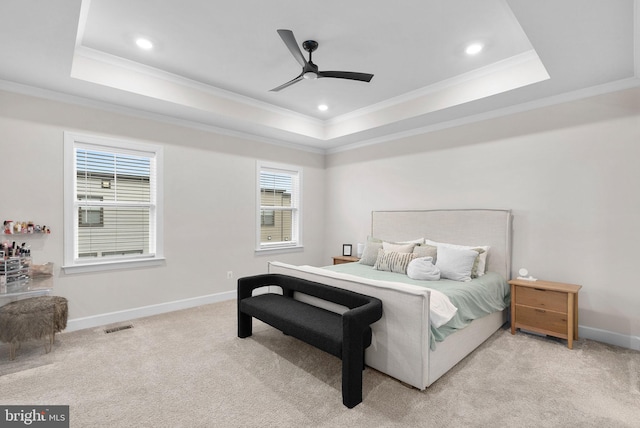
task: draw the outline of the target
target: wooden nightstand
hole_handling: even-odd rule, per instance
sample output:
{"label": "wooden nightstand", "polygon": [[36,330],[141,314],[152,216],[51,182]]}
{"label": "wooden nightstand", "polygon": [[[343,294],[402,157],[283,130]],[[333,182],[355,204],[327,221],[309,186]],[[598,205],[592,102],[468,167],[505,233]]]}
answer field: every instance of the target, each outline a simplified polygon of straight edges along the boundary
{"label": "wooden nightstand", "polygon": [[333,259],[333,263],[334,265],[348,263],[357,262],[361,259],[360,258],[353,256],[334,256]]}
{"label": "wooden nightstand", "polygon": [[533,281],[515,279],[508,282],[511,286],[511,333],[515,334],[517,328],[523,329],[568,340],[568,349],[573,349],[573,340],[578,340],[578,292],[582,286],[578,285],[537,280]]}

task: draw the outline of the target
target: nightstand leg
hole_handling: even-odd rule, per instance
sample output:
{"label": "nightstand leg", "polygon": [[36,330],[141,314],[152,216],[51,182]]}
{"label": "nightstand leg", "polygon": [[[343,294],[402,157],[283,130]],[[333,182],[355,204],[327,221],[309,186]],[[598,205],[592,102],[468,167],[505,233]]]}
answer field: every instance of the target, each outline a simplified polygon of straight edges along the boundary
{"label": "nightstand leg", "polygon": [[578,312],[579,308],[578,301],[578,293],[574,293],[574,303],[575,301],[574,308],[574,338],[575,340],[579,340],[578,333]]}
{"label": "nightstand leg", "polygon": [[572,293],[567,293],[568,308],[567,315],[567,332],[568,348],[573,350],[574,328],[574,319],[575,321],[574,312],[574,297]]}
{"label": "nightstand leg", "polygon": [[511,335],[515,335],[516,330],[515,323],[515,300],[515,285],[511,284],[510,289],[511,287],[511,320],[510,318],[511,326]]}

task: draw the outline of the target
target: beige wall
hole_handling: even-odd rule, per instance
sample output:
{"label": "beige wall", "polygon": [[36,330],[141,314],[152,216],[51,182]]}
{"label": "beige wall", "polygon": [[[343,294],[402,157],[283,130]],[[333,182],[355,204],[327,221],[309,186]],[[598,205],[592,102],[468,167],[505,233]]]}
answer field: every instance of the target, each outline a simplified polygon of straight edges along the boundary
{"label": "beige wall", "polygon": [[[0,169],[6,186],[0,197],[0,215],[8,218],[31,220],[51,227],[51,235],[31,238],[32,254],[36,263],[52,261],[56,264],[55,293],[70,300],[70,319],[92,318],[138,308],[235,291],[237,277],[266,272],[267,260],[276,259],[296,264],[323,264],[324,156],[257,142],[84,107],[4,92],[0,92]],[[67,275],[59,270],[63,260],[63,131],[75,131],[163,144],[164,150],[164,172],[165,266],[143,269]],[[303,236],[307,246],[301,252],[255,255],[256,159],[300,165],[304,168],[303,193],[317,197],[304,199]],[[233,271],[234,279],[227,279],[227,271]],[[123,315],[105,319],[127,318]]]}
{"label": "beige wall", "polygon": [[614,94],[513,115],[483,122],[416,136],[357,150],[330,155],[327,159],[327,194],[332,196],[326,205],[326,255],[339,253],[342,243],[364,242],[369,231],[370,211],[376,210],[463,208],[489,208],[512,209],[514,214],[513,273],[524,266],[537,278],[583,285],[579,298],[579,321],[581,332],[594,338],[611,332],[623,346],[627,340],[636,349],[640,344],[640,291],[635,248],[640,240],[639,214],[640,210],[640,118],[637,107],[627,110],[609,102]]}

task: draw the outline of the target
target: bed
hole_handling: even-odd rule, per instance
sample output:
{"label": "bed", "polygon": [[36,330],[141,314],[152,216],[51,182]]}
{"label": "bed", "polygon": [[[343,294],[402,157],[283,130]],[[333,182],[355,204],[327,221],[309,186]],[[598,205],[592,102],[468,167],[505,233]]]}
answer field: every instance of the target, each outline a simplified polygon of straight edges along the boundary
{"label": "bed", "polygon": [[[468,209],[464,210],[391,211],[373,211],[371,218],[371,236],[386,242],[407,242],[423,237],[435,242],[471,246],[487,246],[486,259],[486,274],[477,279],[487,282],[497,280],[506,291],[498,299],[502,298],[502,306],[483,314],[461,320],[459,314],[450,322],[457,326],[440,335],[432,326],[436,317],[436,307],[440,305],[442,288],[439,281],[422,281],[418,284],[408,281],[399,273],[384,272],[384,278],[362,276],[363,272],[375,270],[370,266],[354,263],[329,267],[298,266],[277,262],[268,262],[268,271],[311,280],[379,298],[383,303],[383,317],[372,325],[373,337],[372,345],[366,350],[365,361],[367,365],[421,390],[428,387],[487,339],[506,322],[509,302],[507,281],[510,277],[512,216],[509,210]],[[302,295],[296,298],[320,306],[324,303]],[[328,310],[341,311],[339,307],[324,306]],[[447,322],[441,328],[448,329]]]}

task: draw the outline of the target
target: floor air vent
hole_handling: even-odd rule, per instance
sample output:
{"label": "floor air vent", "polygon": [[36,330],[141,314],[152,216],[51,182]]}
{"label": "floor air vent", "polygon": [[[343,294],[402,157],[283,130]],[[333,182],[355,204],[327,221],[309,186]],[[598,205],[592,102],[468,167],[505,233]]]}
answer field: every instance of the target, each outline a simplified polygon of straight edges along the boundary
{"label": "floor air vent", "polygon": [[127,325],[125,325],[108,328],[104,330],[106,334],[111,333],[133,328],[133,325],[129,324]]}

